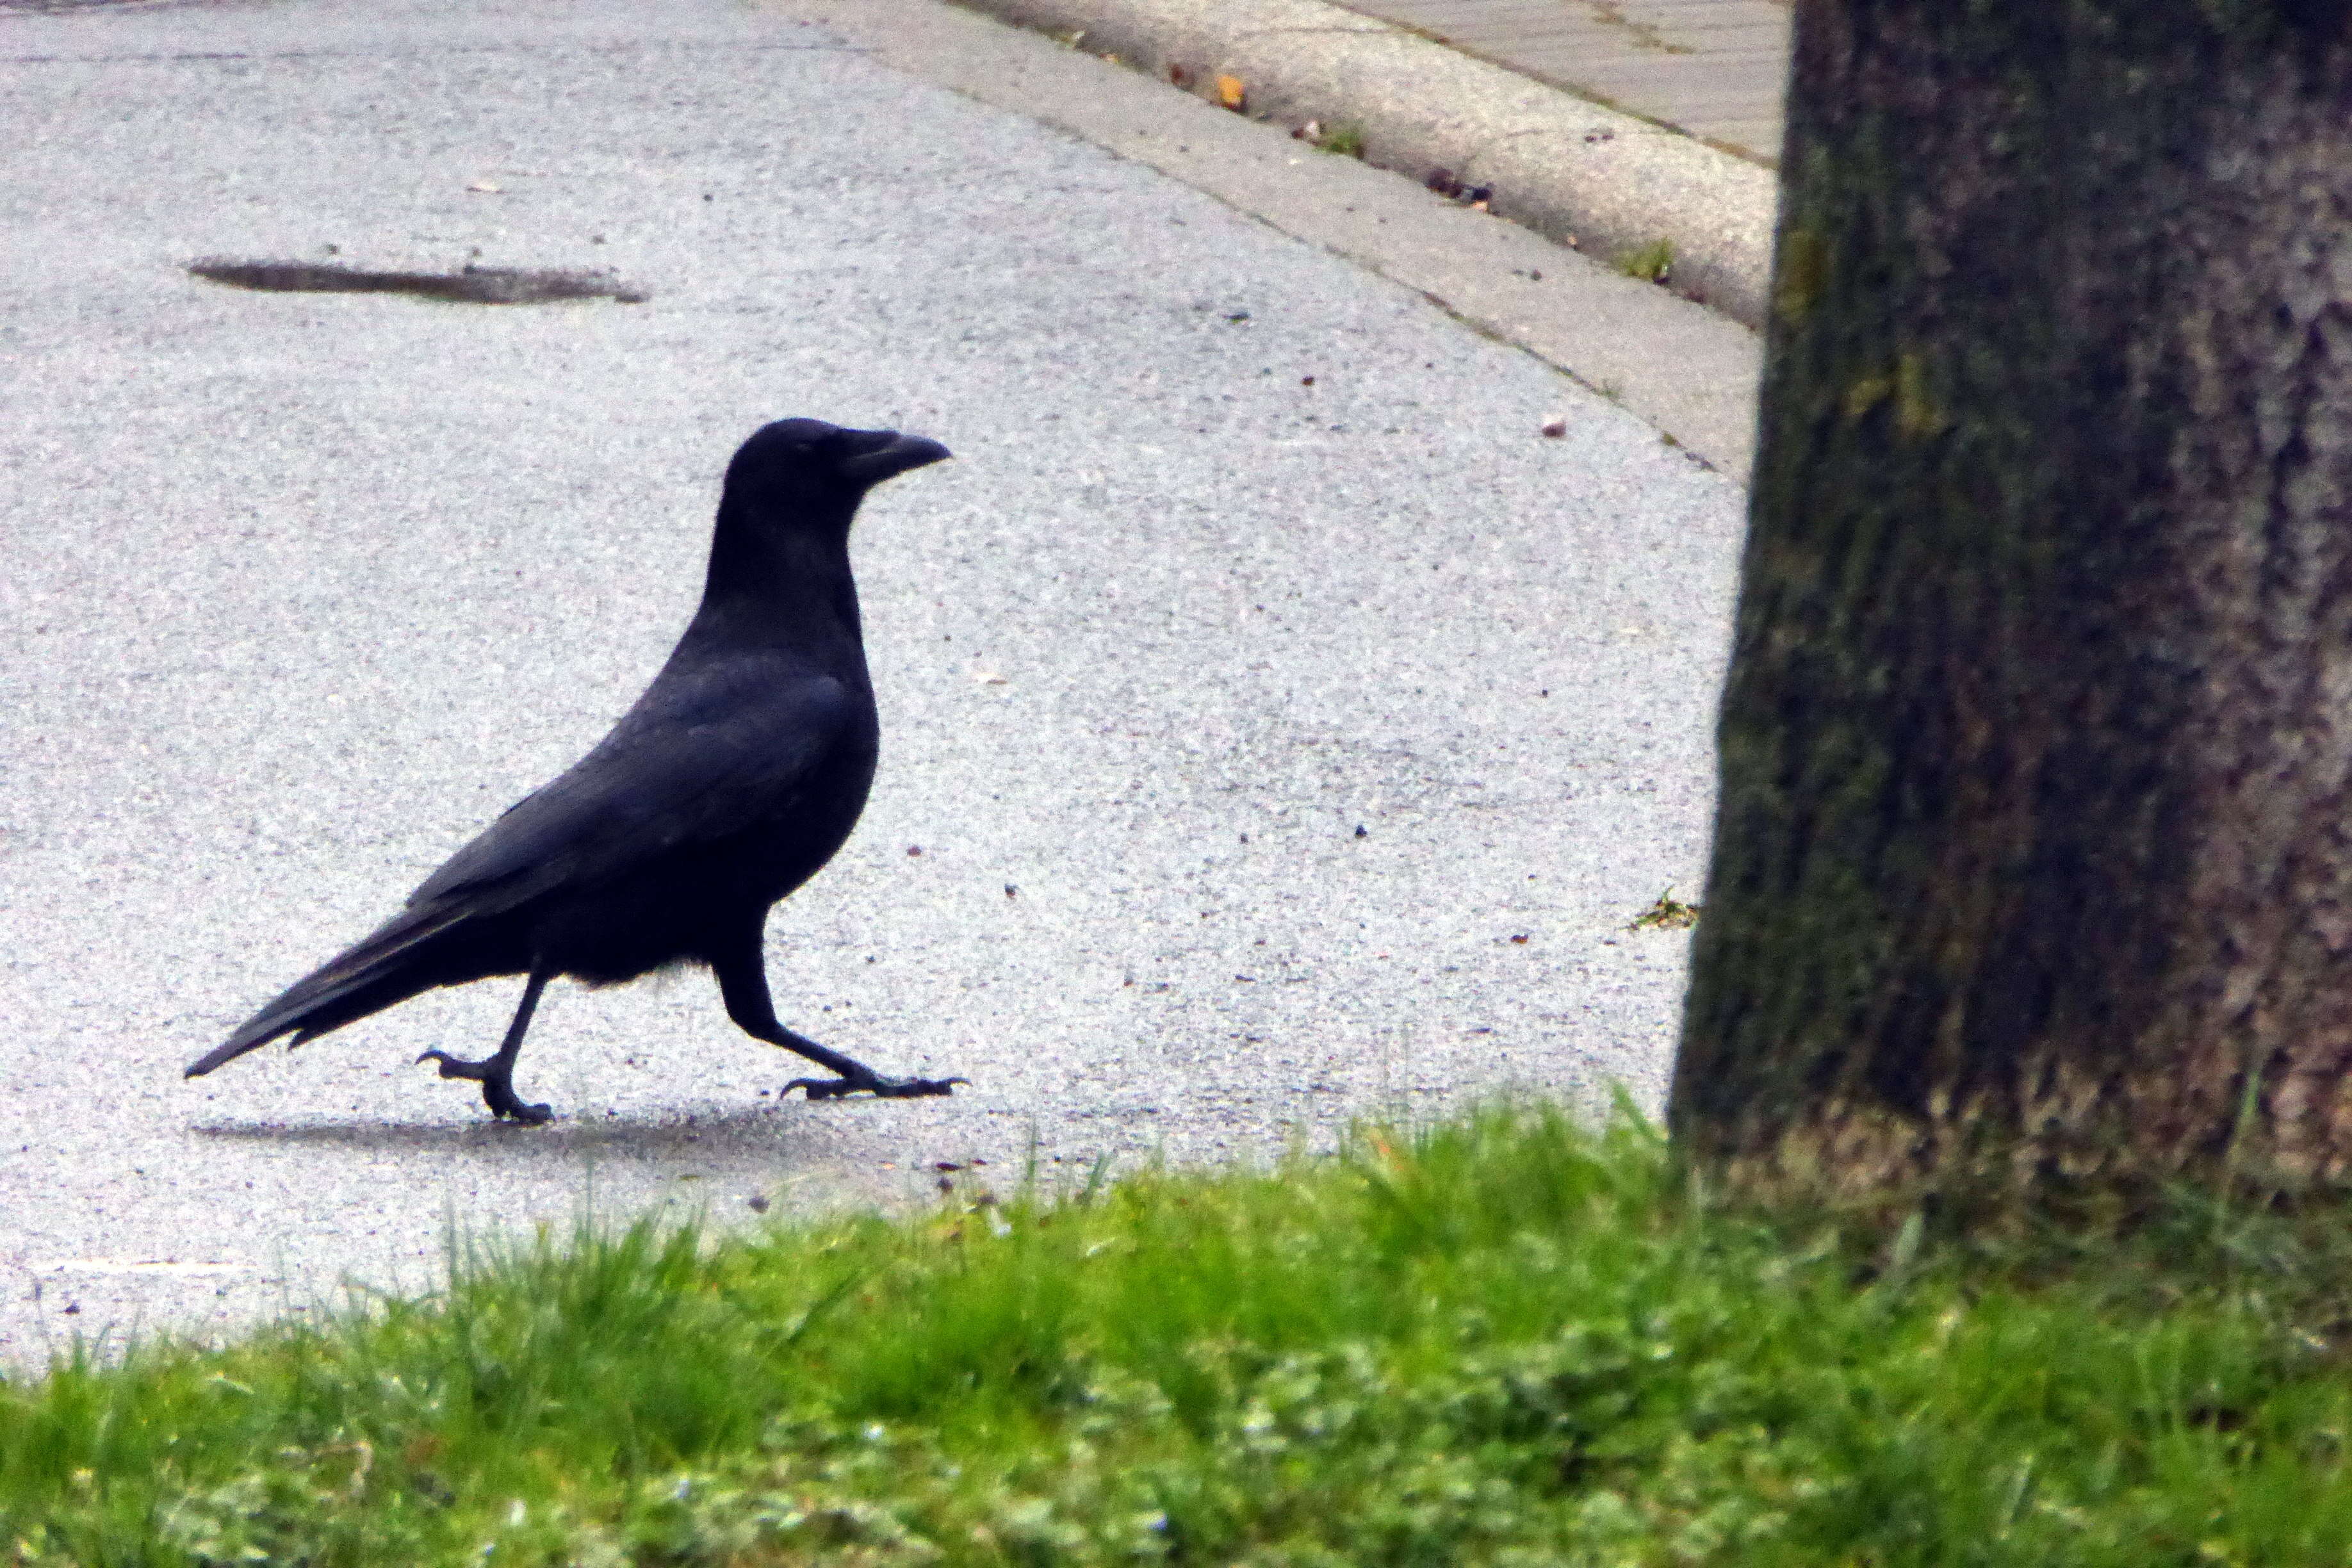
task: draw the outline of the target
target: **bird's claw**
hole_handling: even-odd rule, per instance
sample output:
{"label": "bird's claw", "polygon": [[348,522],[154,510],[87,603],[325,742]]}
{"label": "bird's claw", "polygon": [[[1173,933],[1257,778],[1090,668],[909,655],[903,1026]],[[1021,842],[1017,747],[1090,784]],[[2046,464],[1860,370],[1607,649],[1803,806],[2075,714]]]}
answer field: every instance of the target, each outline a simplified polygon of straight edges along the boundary
{"label": "bird's claw", "polygon": [[525,1104],[513,1091],[509,1068],[494,1058],[483,1061],[464,1061],[436,1048],[428,1048],[416,1058],[418,1065],[429,1060],[437,1063],[438,1075],[445,1079],[464,1079],[481,1083],[484,1100],[495,1118],[527,1125],[542,1125],[552,1119],[551,1108],[546,1104]]}
{"label": "bird's claw", "polygon": [[870,1074],[861,1078],[844,1077],[827,1079],[797,1079],[785,1085],[779,1098],[788,1097],[793,1089],[802,1089],[809,1100],[838,1099],[864,1091],[880,1098],[905,1098],[950,1095],[955,1084],[970,1085],[970,1080],[964,1078],[891,1079]]}
{"label": "bird's claw", "polygon": [[511,1121],[520,1125],[532,1126],[543,1125],[552,1120],[551,1106],[546,1103],[526,1104],[508,1088],[500,1094],[486,1084],[484,1094],[485,1100],[495,1118]]}

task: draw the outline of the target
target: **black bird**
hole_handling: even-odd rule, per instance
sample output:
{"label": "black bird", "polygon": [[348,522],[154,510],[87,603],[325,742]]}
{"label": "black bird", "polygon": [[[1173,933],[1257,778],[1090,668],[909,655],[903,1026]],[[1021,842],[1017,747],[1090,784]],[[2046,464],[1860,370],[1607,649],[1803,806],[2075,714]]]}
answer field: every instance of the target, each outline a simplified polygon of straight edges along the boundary
{"label": "black bird", "polygon": [[732,1020],[754,1037],[801,1054],[838,1076],[792,1081],[813,1100],[864,1091],[888,1097],[946,1095],[959,1079],[890,1079],[783,1026],[772,1008],[763,962],[763,926],[770,908],[813,876],[845,841],[868,795],[879,736],[847,546],[854,514],[871,486],[950,455],[930,439],[793,418],[764,426],[740,447],[725,473],[702,603],[661,671],[611,733],[572,768],[512,807],[424,882],[394,918],[277,997],[185,1072],[192,1079],[285,1034],[295,1047],[433,988],[518,973],[528,981],[499,1051],[478,1062],[428,1049],[443,1078],[477,1080],[493,1114],[529,1124],[548,1121],[548,1107],[522,1103],[512,1089],[512,1068],[543,986],[558,974],[602,986],[688,963],[709,966]]}

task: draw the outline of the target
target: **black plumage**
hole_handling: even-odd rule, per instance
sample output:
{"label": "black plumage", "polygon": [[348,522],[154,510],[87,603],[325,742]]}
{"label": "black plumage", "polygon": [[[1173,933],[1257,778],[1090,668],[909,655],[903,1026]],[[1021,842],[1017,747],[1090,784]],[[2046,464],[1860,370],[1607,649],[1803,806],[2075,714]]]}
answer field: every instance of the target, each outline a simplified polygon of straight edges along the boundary
{"label": "black plumage", "polygon": [[775,1018],[765,975],[761,936],[769,908],[813,876],[845,841],[866,800],[877,756],[877,723],[848,554],[848,533],[861,499],[875,483],[950,455],[926,438],[791,419],[763,426],[740,447],[726,471],[702,602],[661,672],[613,731],[572,768],[512,807],[420,886],[395,917],[289,988],[186,1070],[193,1078],[284,1035],[297,1046],[431,989],[507,973],[529,977],[500,1049],[478,1062],[428,1050],[443,1077],[478,1080],[494,1114],[529,1123],[548,1120],[548,1107],[522,1103],[512,1089],[512,1066],[541,991],[558,974],[606,985],[686,962],[711,968],[731,1018],[749,1034],[818,1062],[836,1078],[793,1080],[814,1100],[862,1091],[891,1097],[943,1094],[959,1079],[889,1079],[786,1028]]}

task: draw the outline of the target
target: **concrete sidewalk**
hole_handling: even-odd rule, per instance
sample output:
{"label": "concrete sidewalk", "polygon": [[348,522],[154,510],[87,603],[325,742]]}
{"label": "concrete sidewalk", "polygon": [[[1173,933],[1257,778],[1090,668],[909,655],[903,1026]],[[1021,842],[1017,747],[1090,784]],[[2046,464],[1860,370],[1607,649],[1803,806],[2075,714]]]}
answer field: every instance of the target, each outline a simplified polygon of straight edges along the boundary
{"label": "concrete sidewalk", "polygon": [[1678,130],[1764,165],[1777,165],[1781,141],[1791,16],[1787,0],[1349,0],[1349,8],[1412,27],[1430,38],[1534,79]]}

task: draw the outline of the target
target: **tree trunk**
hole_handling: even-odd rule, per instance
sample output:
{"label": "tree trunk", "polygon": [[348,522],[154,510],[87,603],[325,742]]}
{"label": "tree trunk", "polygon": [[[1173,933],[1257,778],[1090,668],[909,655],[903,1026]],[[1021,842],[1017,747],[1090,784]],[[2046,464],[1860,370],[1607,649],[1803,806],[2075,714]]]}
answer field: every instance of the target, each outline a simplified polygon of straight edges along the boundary
{"label": "tree trunk", "polygon": [[2121,1185],[2252,1168],[2289,1182],[2341,1181],[2352,1166],[2352,26],[2342,0],[2090,0],[1963,5],[1946,0],[1800,0],[1773,308],[1741,603],[1721,722],[1721,804],[1669,1119],[1700,1163],[1750,1186]]}

